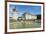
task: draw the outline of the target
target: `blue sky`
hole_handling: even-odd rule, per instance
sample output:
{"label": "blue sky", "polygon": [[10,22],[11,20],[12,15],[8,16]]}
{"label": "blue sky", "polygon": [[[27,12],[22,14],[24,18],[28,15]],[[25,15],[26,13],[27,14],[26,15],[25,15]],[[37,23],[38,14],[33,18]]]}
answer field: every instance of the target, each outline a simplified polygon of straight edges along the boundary
{"label": "blue sky", "polygon": [[12,3],[9,7],[11,8],[9,9],[11,12],[10,12],[10,16],[12,16],[12,13],[11,15],[12,10],[12,9],[16,7],[16,9],[19,13],[19,16],[23,16],[21,15],[25,13],[25,12],[29,12],[31,14],[36,15],[41,14],[41,6],[37,6],[27,5],[12,5]]}

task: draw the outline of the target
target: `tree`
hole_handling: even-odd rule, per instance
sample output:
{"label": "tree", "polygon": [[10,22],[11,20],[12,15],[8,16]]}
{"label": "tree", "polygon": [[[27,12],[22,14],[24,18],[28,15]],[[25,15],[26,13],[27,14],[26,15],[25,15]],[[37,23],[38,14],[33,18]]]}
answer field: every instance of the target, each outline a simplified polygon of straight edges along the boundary
{"label": "tree", "polygon": [[41,19],[41,15],[37,15],[37,19]]}

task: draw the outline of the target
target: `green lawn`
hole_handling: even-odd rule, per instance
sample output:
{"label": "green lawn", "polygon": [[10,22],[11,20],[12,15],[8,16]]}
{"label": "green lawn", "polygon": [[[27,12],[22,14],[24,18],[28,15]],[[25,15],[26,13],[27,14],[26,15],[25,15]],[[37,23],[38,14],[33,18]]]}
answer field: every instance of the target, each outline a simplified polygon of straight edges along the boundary
{"label": "green lawn", "polygon": [[28,21],[24,22],[15,21],[17,22],[12,22],[8,25],[10,25],[10,29],[18,29],[29,28],[40,28],[41,27],[40,23]]}

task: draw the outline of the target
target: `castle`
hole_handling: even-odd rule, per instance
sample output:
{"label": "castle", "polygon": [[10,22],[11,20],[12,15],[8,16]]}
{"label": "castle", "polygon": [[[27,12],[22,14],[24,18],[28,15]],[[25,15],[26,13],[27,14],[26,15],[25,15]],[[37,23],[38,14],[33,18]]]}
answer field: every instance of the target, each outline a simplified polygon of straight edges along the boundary
{"label": "castle", "polygon": [[16,20],[19,19],[27,19],[25,20],[37,19],[37,16],[35,15],[30,14],[29,12],[25,12],[20,18],[18,12],[15,8],[11,11],[13,11],[13,14],[12,19]]}

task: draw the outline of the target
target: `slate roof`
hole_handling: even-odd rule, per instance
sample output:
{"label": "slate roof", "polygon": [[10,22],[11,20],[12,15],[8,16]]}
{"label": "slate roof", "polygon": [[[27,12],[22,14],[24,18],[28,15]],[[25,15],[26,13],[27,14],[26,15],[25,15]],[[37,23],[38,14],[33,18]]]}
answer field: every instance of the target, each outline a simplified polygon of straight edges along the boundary
{"label": "slate roof", "polygon": [[22,15],[26,16],[24,15],[27,14],[29,15],[36,16],[28,12],[26,12]]}

